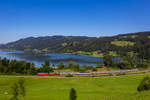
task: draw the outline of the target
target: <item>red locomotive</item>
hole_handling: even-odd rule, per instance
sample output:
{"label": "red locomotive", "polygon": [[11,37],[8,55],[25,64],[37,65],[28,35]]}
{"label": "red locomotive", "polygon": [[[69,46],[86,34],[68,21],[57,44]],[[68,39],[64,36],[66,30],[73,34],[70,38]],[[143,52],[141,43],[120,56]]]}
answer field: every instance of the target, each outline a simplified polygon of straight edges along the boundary
{"label": "red locomotive", "polygon": [[38,76],[55,76],[60,75],[60,73],[37,73]]}

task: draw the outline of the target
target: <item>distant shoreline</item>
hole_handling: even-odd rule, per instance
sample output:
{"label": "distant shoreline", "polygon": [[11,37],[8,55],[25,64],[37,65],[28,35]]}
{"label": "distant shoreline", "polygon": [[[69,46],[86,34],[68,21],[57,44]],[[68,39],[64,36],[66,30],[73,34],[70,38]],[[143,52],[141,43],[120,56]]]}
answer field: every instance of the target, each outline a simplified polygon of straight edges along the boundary
{"label": "distant shoreline", "polygon": [[[96,54],[84,54],[87,53],[87,52],[84,52],[82,51],[83,53],[73,52],[73,53],[67,53],[67,52],[45,52],[45,53],[44,52],[43,53],[41,52],[41,53],[35,53],[31,51],[15,50],[15,49],[0,49],[0,51],[21,51],[26,53],[32,53],[32,54],[48,54],[48,53],[62,53],[62,54],[73,54],[73,55],[89,56],[89,57],[103,57],[103,55],[98,55],[98,54],[96,55]],[[89,52],[88,52],[89,53]],[[92,53],[92,52],[91,52]]]}

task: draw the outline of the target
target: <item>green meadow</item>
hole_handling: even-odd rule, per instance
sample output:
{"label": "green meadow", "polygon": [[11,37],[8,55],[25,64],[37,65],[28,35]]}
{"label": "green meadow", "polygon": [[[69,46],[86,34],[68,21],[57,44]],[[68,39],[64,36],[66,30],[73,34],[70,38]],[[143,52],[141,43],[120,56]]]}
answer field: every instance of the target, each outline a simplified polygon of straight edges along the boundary
{"label": "green meadow", "polygon": [[[148,76],[146,75],[138,75],[134,76],[130,76],[110,77],[94,77],[84,78],[80,77],[64,78],[49,78],[33,77],[23,78],[25,79],[26,91],[26,95],[24,99],[25,100],[69,100],[69,93],[71,88],[75,88],[75,89],[77,93],[77,100],[150,100],[150,91],[141,92],[137,92],[137,87],[140,82],[143,78],[144,76]],[[9,77],[4,76],[0,76],[0,100],[10,100],[11,95],[12,97],[12,92],[11,88],[12,84],[16,82],[19,78],[14,76],[7,76]],[[8,92],[8,94],[5,94],[5,92]]]}
{"label": "green meadow", "polygon": [[118,46],[124,47],[125,46],[134,46],[135,43],[134,42],[126,41],[112,41],[111,44]]}

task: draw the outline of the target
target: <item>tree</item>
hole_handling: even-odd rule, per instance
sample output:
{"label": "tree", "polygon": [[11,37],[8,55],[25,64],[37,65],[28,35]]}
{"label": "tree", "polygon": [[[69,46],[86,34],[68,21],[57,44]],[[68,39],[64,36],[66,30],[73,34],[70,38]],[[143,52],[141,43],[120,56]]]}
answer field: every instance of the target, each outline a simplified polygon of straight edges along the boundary
{"label": "tree", "polygon": [[130,66],[129,62],[125,61],[120,61],[122,62],[118,62],[116,65],[118,68],[123,69],[131,69],[131,64]]}
{"label": "tree", "polygon": [[5,59],[2,59],[2,65],[8,67],[9,63],[9,60],[7,58],[3,58]]}
{"label": "tree", "polygon": [[104,65],[110,67],[112,67],[114,63],[113,61],[113,57],[112,56],[108,54],[104,54],[103,61]]}
{"label": "tree", "polygon": [[31,63],[30,66],[30,74],[35,74],[36,73],[36,69],[34,63]]}
{"label": "tree", "polygon": [[97,71],[97,68],[93,67],[92,70],[93,71]]}
{"label": "tree", "polygon": [[11,99],[12,100],[19,100],[21,98],[23,100],[26,94],[25,86],[25,82],[24,79],[20,79],[12,86],[13,96]]}
{"label": "tree", "polygon": [[103,66],[102,62],[98,62],[96,66],[96,68],[101,68],[102,64]]}
{"label": "tree", "polygon": [[49,61],[45,61],[45,62],[42,66],[42,72],[50,72],[51,70],[50,66]]}
{"label": "tree", "polygon": [[76,94],[76,90],[73,88],[71,88],[70,95],[70,99],[68,100],[76,100],[77,96]]}
{"label": "tree", "polygon": [[18,84],[16,83],[12,86],[13,96],[11,99],[12,100],[18,100],[19,91]]}
{"label": "tree", "polygon": [[132,52],[128,52],[124,58],[125,61],[129,62],[130,66],[133,68],[135,68],[137,64],[137,58],[138,60],[137,55],[137,53]]}
{"label": "tree", "polygon": [[64,64],[62,60],[57,67],[59,69],[64,69],[65,65],[64,67]]}
{"label": "tree", "polygon": [[23,100],[24,96],[26,95],[25,84],[24,80],[22,79],[21,78],[18,82],[19,89],[19,93],[22,99]]}
{"label": "tree", "polygon": [[74,64],[73,71],[79,72],[80,71],[80,67],[82,67],[78,64],[76,64],[75,66]]}
{"label": "tree", "polygon": [[55,69],[55,64],[52,64],[52,68]]}
{"label": "tree", "polygon": [[137,88],[137,91],[140,91],[138,92],[143,91],[150,90],[150,77],[146,76],[148,77],[144,77],[144,78],[141,82]]}
{"label": "tree", "polygon": [[3,72],[6,73],[8,72],[9,60],[6,58],[5,58],[3,59],[2,60]]}
{"label": "tree", "polygon": [[141,60],[143,61],[139,60],[141,61],[137,62],[137,68],[148,68],[149,66],[149,62],[146,60]]}
{"label": "tree", "polygon": [[68,64],[68,68],[73,68],[75,66],[75,62],[73,61],[69,61]]}

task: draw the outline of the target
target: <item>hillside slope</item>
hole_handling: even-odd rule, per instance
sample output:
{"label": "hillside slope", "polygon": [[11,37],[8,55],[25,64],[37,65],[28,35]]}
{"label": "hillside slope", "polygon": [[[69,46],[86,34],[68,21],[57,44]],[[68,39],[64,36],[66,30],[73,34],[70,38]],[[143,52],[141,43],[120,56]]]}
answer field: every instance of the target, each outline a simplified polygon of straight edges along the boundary
{"label": "hillside slope", "polygon": [[31,37],[23,39],[21,39],[17,41],[9,43],[5,45],[1,46],[1,49],[11,49],[29,51],[37,51],[38,53],[38,50],[44,52],[62,52],[69,53],[81,51],[88,52],[92,52],[97,51],[100,53],[104,53],[108,51],[113,51],[119,54],[124,54],[127,52],[136,52],[140,53],[141,52],[143,56],[143,51],[145,55],[146,56],[150,55],[148,51],[150,51],[150,32],[139,32],[137,33],[132,33],[119,35],[107,37],[93,37],[75,36],[52,36],[40,37],[34,38],[36,37]]}

